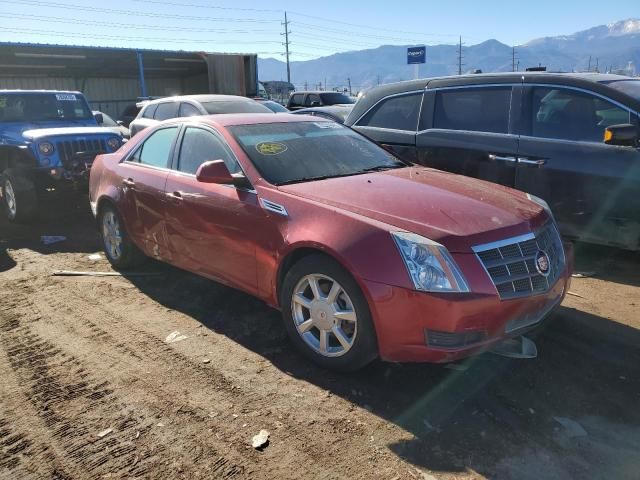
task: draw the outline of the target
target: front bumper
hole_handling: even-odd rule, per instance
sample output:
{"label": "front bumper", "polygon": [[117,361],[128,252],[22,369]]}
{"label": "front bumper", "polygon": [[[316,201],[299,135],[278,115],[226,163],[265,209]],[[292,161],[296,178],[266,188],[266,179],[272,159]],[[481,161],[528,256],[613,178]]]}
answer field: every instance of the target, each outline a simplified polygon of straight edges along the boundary
{"label": "front bumper", "polygon": [[[534,296],[501,301],[497,294],[478,293],[456,294],[431,294],[369,281],[364,283],[376,329],[380,357],[384,360],[395,362],[425,362],[442,363],[454,361],[483,352],[499,341],[518,335],[540,324],[547,315],[560,304],[570,286],[570,273],[573,267],[573,254],[571,246],[565,246],[566,264],[564,272],[547,292]],[[443,338],[449,333],[462,341],[458,346],[446,346],[446,341],[437,346],[429,338],[430,332]]]}

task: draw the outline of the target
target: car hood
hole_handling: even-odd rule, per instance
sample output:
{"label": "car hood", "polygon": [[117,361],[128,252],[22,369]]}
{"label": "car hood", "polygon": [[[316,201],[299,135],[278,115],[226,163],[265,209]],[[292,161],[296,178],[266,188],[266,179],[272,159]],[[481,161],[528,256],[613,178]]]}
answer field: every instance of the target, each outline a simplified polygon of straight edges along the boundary
{"label": "car hood", "polygon": [[37,121],[15,122],[0,122],[0,144],[23,144],[27,141],[42,138],[42,134],[36,132],[43,132],[60,131],[57,134],[66,133],[71,129],[75,129],[79,128],[83,130],[87,128],[91,130],[98,127],[95,121],[92,117],[91,119],[68,121]]}
{"label": "car hood", "polygon": [[26,139],[33,140],[37,140],[43,138],[57,136],[64,136],[69,135],[73,136],[92,135],[104,135],[113,132],[103,127],[99,127],[73,127],[51,128],[46,128],[23,131],[23,135]]}
{"label": "car hood", "polygon": [[336,178],[278,187],[281,191],[364,216],[387,224],[401,230],[416,233],[443,244],[452,252],[469,252],[472,246],[530,232],[543,224],[548,218],[539,205],[527,199],[526,194],[496,184],[422,167],[409,167],[384,172]]}

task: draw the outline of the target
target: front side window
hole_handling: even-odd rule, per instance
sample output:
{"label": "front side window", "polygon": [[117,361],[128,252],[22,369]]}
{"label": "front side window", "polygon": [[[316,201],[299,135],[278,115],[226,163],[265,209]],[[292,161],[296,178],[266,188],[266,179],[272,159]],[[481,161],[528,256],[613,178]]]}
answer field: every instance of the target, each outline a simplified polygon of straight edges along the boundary
{"label": "front side window", "polygon": [[129,160],[130,161],[157,167],[167,168],[173,145],[179,127],[170,127],[158,130],[151,134],[136,151]]}
{"label": "front side window", "polygon": [[228,128],[262,176],[270,183],[278,185],[360,174],[377,171],[407,167],[407,165],[371,141],[350,129],[336,123],[323,120],[313,121],[228,126]]}
{"label": "front side window", "polygon": [[303,99],[303,95],[301,94],[295,94],[291,96],[290,103],[291,106],[302,106]]}
{"label": "front side window", "polygon": [[532,102],[531,134],[536,137],[576,141],[603,142],[605,128],[612,125],[629,123],[629,112],[599,97],[587,93],[563,88],[537,87],[533,89]]}
{"label": "front side window", "polygon": [[315,105],[313,104],[320,105],[321,104],[320,100],[320,96],[316,94],[308,94],[305,102],[305,106],[310,106]]}
{"label": "front side window", "polygon": [[143,118],[153,119],[155,113],[158,106],[157,104],[151,104],[146,107],[142,115]]}
{"label": "front side window", "polygon": [[484,87],[480,88],[469,88],[446,90],[436,92],[433,128],[442,129],[498,133],[508,133],[509,117],[512,87]]}
{"label": "front side window", "polygon": [[177,110],[178,104],[175,102],[169,102],[165,103],[159,103],[155,112],[154,118],[159,121],[165,120],[177,117]]}
{"label": "front side window", "polygon": [[213,133],[205,129],[194,127],[187,127],[184,134],[180,150],[178,166],[178,170],[185,173],[195,174],[198,168],[203,162],[214,160],[224,160],[225,164],[231,173],[236,173],[240,172],[240,168],[230,152],[229,147],[218,137]]}
{"label": "front side window", "polygon": [[183,117],[196,116],[201,115],[201,113],[196,107],[191,104],[187,103],[182,103],[180,104],[179,113],[178,117]]}
{"label": "front side window", "polygon": [[421,101],[422,97],[422,93],[415,93],[413,94],[390,97],[379,103],[358,122],[358,126],[365,126],[408,131],[416,131]]}
{"label": "front side window", "polygon": [[86,120],[94,118],[83,95],[71,93],[9,93],[0,95],[0,122],[50,121],[79,120]]}

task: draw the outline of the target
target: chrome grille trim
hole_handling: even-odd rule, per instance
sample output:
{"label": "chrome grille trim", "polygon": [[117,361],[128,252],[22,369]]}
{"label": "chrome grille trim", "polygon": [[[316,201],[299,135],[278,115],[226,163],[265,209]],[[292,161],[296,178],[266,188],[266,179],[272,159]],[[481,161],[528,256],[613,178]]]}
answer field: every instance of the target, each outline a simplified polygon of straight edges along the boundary
{"label": "chrome grille trim", "polygon": [[[492,281],[499,295],[502,300],[532,296],[544,293],[550,290],[562,273],[565,266],[565,259],[563,245],[555,223],[549,222],[536,232],[471,247],[489,277]],[[545,252],[549,258],[550,268],[548,276],[544,276],[537,271],[535,263],[538,250]]]}

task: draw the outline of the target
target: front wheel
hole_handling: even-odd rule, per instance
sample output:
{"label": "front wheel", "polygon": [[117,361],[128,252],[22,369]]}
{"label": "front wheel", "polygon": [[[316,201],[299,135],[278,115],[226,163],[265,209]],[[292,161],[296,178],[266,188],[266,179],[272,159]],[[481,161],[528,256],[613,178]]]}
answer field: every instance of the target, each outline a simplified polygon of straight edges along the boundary
{"label": "front wheel", "polygon": [[29,220],[34,217],[37,210],[37,198],[36,189],[34,183],[29,179],[12,169],[7,169],[1,177],[1,182],[2,196],[6,215],[8,220],[14,222],[20,222]]}
{"label": "front wheel", "polygon": [[349,371],[358,369],[371,362],[377,355],[377,342],[374,328],[367,302],[359,287],[351,275],[340,265],[329,257],[319,254],[305,257],[293,266],[285,277],[282,288],[281,305],[286,329],[292,341],[301,352],[322,367],[336,370]]}
{"label": "front wheel", "polygon": [[106,257],[113,267],[119,270],[124,270],[141,265],[147,259],[144,255],[131,240],[126,231],[120,216],[114,207],[108,204],[101,208],[98,219],[98,223]]}

